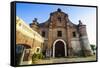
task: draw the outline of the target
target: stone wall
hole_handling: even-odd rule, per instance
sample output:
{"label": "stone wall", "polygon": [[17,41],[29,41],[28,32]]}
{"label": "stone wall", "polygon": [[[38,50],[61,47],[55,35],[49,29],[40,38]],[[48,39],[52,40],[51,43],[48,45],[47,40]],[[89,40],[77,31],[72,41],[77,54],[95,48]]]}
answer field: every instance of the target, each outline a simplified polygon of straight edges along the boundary
{"label": "stone wall", "polygon": [[16,44],[27,44],[29,48],[30,47],[31,48],[33,44],[33,39],[28,37],[24,35],[18,31],[16,31]]}
{"label": "stone wall", "polygon": [[71,44],[74,54],[72,55],[77,56],[81,56],[82,51],[81,53],[81,47],[79,38],[72,38],[71,40]]}
{"label": "stone wall", "polygon": [[[25,46],[26,47],[22,50],[24,51],[20,53],[22,53],[20,57],[21,58],[20,65],[31,64],[32,60],[32,55],[35,53],[41,53],[42,51],[44,40],[42,36],[37,32],[36,31],[31,29],[29,26],[30,25],[25,24],[25,22],[21,19],[17,17],[16,22],[16,46],[21,45],[21,46]],[[20,49],[19,47],[18,49]],[[17,53],[16,55],[18,55]]]}
{"label": "stone wall", "polygon": [[93,52],[90,46],[89,41],[87,37],[88,36],[82,36],[80,39],[80,44],[81,42],[82,49],[84,53],[84,56],[89,56],[93,55]]}
{"label": "stone wall", "polygon": [[[40,26],[40,33],[42,36],[42,31],[46,32],[45,33],[45,38],[44,36],[45,41],[44,43],[43,50],[47,50],[49,51],[51,50],[52,52],[53,46],[53,42],[54,44],[55,40],[60,39],[64,40],[66,43],[67,55],[70,56],[78,55],[80,56],[81,54],[86,55],[84,54],[89,55],[89,54],[92,55],[92,53],[89,43],[86,30],[86,25],[82,24],[82,23],[79,19],[79,23],[78,25],[71,22],[68,16],[68,14],[67,14],[62,11],[60,10],[62,9],[57,9],[57,11],[50,13],[50,15],[49,19],[45,22],[41,24],[43,26]],[[62,36],[60,37],[57,36],[57,31],[62,31]],[[73,36],[73,32],[75,32],[75,37]],[[82,53],[83,52],[85,53]]]}

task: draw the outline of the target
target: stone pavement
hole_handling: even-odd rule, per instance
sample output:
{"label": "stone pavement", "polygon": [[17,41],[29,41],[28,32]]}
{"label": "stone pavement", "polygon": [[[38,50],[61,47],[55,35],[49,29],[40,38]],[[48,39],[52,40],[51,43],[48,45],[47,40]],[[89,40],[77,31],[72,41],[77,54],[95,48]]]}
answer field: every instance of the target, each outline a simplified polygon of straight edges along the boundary
{"label": "stone pavement", "polygon": [[71,58],[53,58],[40,60],[36,61],[35,65],[36,64],[44,64],[55,63],[59,63],[70,62],[74,62],[87,61],[95,61],[96,60],[96,56],[92,56],[90,57],[83,57]]}

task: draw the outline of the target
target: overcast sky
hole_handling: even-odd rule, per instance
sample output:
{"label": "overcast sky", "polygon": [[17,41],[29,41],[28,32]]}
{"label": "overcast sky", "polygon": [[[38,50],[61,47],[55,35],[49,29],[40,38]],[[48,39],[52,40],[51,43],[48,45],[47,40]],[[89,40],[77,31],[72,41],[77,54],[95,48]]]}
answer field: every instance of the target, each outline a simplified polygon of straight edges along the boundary
{"label": "overcast sky", "polygon": [[49,17],[51,12],[57,11],[58,8],[61,8],[61,10],[69,15],[69,19],[75,24],[76,24],[80,23],[77,21],[81,20],[83,23],[84,24],[85,24],[87,28],[87,30],[89,41],[91,44],[96,44],[96,8],[94,7],[87,7],[73,6],[69,6],[55,5],[49,5],[39,4],[35,4],[29,3],[31,4],[27,3],[17,3],[16,8],[16,15],[25,21],[27,24],[32,23],[32,20],[35,18],[37,18],[39,23],[41,23],[47,21]]}

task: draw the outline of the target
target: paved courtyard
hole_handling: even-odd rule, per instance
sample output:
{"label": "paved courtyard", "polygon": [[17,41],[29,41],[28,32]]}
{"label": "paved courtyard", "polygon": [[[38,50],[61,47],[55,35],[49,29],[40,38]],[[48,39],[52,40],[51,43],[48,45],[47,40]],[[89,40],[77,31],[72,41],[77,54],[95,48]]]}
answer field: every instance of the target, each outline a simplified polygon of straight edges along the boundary
{"label": "paved courtyard", "polygon": [[46,64],[53,63],[57,63],[70,62],[74,62],[87,61],[95,61],[96,60],[96,56],[92,56],[90,57],[82,57],[70,58],[53,58],[40,60],[36,61],[35,65],[36,64]]}

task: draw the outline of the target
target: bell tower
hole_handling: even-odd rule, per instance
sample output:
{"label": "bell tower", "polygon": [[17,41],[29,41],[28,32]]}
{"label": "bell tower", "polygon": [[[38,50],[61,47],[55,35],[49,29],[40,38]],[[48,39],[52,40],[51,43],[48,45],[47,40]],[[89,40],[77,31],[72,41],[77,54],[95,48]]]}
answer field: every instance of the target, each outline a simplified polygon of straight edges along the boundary
{"label": "bell tower", "polygon": [[37,18],[34,18],[34,19],[30,25],[30,27],[34,30],[39,33],[39,29],[38,25],[39,25],[37,21]]}
{"label": "bell tower", "polygon": [[88,56],[93,55],[93,53],[90,46],[88,38],[86,29],[86,25],[84,25],[81,21],[80,19],[79,21],[79,25],[78,23],[79,28],[78,26],[79,30],[80,41],[82,48],[82,50],[84,54],[84,56]]}

